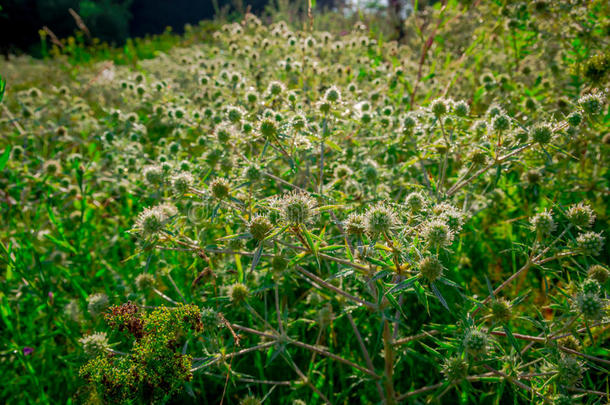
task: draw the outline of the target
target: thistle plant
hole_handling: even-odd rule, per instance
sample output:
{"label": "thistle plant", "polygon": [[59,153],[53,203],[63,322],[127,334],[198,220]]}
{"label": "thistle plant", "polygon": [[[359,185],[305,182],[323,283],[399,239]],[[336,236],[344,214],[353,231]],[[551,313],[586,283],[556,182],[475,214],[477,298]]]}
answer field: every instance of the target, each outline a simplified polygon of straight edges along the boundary
{"label": "thistle plant", "polygon": [[[3,227],[2,257],[6,265],[0,311],[8,333],[5,368],[15,371],[31,370],[27,382],[40,398],[65,399],[53,388],[45,394],[41,369],[52,356],[81,375],[65,382],[83,400],[123,403],[151,402],[320,403],[549,403],[572,400],[593,404],[607,399],[608,243],[608,110],[603,52],[608,8],[603,2],[454,2],[417,11],[407,19],[403,42],[389,41],[361,21],[340,33],[276,22],[267,25],[250,13],[241,22],[221,24],[213,34],[193,27],[193,40],[132,66],[112,66],[114,80],[100,80],[94,65],[56,83],[39,82],[34,91],[26,80],[8,88],[0,129],[8,136],[0,160]],[[32,398],[5,388],[24,403]],[[29,319],[37,328],[24,327],[22,319]]]}

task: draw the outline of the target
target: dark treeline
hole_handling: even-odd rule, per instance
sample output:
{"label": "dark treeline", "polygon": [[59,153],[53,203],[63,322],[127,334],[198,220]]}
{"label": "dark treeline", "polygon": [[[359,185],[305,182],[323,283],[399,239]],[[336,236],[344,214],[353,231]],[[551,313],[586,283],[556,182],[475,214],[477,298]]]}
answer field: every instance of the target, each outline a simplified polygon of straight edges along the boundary
{"label": "dark treeline", "polygon": [[[120,45],[129,37],[139,37],[163,32],[169,25],[175,32],[181,32],[187,23],[194,24],[201,20],[213,18],[217,10],[227,7],[231,10],[230,0],[217,0],[216,5],[210,0],[0,0],[0,48],[5,52],[28,52],[36,55],[40,42],[39,30],[46,26],[60,39],[72,35],[77,28],[75,20],[68,10],[73,9],[82,19],[93,36],[103,41]],[[249,0],[252,12],[260,13],[264,10],[267,0]]]}

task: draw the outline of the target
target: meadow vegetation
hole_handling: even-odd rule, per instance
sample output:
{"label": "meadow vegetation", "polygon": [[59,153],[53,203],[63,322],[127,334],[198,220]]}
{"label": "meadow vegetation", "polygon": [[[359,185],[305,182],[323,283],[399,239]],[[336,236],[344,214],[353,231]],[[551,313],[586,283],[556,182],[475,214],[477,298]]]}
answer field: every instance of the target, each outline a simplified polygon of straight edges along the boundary
{"label": "meadow vegetation", "polygon": [[7,83],[0,86],[0,262],[2,266],[0,293],[0,398],[7,403],[400,404],[404,403],[525,404],[604,404],[610,402],[609,264],[610,122],[607,94],[610,72],[610,4],[600,0],[474,1],[447,0],[414,12],[406,21],[404,42],[387,41],[371,20],[353,21],[337,15],[310,15],[293,25],[278,19],[269,25],[250,13],[237,22],[208,22],[189,28],[184,36],[166,35],[131,42],[122,49],[79,45],[78,39],[52,45],[43,60],[20,57],[0,62],[0,73]]}

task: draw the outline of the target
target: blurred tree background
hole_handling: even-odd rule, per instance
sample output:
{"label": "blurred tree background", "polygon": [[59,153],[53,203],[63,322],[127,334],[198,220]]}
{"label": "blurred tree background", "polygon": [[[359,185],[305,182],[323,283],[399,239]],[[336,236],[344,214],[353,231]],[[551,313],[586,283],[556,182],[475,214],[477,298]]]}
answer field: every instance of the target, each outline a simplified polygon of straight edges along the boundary
{"label": "blurred tree background", "polygon": [[[248,9],[256,14],[283,18],[287,17],[276,11],[289,10],[296,15],[305,11],[307,0],[111,0],[0,0],[0,48],[4,54],[26,52],[36,56],[40,55],[40,31],[45,26],[59,38],[65,38],[74,34],[78,24],[69,10],[74,10],[86,25],[92,36],[110,44],[119,45],[123,44],[127,38],[161,33],[168,27],[179,33],[183,31],[185,24],[195,24],[202,20],[220,17],[230,20],[239,19]],[[346,9],[366,8],[373,10],[387,12],[387,18],[397,30],[397,36],[401,36],[401,21],[411,8],[412,0],[317,0],[316,4],[317,10],[334,10],[344,13]],[[420,6],[434,1],[419,1]]]}

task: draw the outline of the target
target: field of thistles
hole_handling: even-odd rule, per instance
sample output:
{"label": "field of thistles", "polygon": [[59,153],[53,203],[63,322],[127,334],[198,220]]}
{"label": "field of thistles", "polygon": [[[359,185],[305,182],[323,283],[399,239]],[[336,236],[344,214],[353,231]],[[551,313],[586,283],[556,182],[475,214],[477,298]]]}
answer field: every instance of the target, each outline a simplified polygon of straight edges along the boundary
{"label": "field of thistles", "polygon": [[319,30],[315,13],[297,24],[262,20],[249,13],[236,22],[221,24],[213,36],[194,26],[168,50],[124,65],[98,58],[75,64],[75,52],[59,48],[43,61],[21,56],[0,62],[0,278],[0,400],[9,403],[387,404],[605,404],[610,402],[609,230],[610,226],[610,5],[604,1],[446,1],[416,11],[405,22],[403,39],[389,42],[363,15],[345,31]]}

